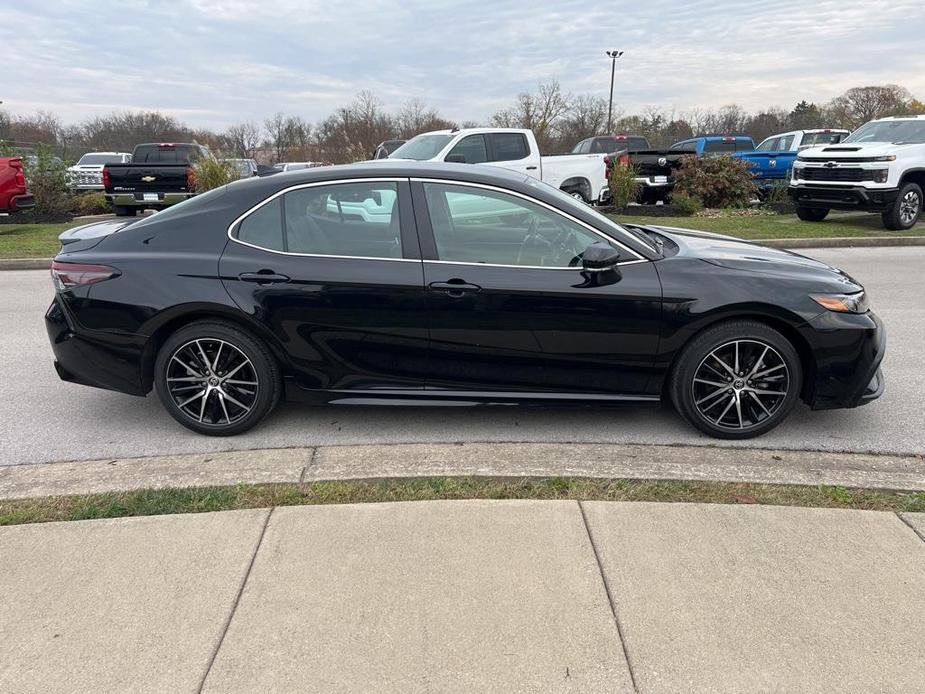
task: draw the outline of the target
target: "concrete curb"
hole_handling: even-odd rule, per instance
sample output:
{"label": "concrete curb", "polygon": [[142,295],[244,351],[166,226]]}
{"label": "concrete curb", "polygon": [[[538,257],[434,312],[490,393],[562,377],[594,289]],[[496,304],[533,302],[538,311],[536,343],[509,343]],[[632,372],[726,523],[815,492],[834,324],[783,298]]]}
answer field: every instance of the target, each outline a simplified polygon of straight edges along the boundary
{"label": "concrete curb", "polygon": [[791,249],[834,248],[888,247],[909,246],[925,246],[925,236],[884,236],[880,237],[844,237],[822,238],[753,240],[756,243],[774,248]]}
{"label": "concrete curb", "polygon": [[0,259],[0,271],[7,270],[48,270],[53,259],[49,258],[25,258],[23,259]]}
{"label": "concrete curb", "polygon": [[583,444],[472,443],[468,444],[393,444],[272,449],[95,461],[0,466],[0,500],[151,489],[343,480],[464,476],[503,477],[540,477],[559,476],[599,478],[681,480],[820,485],[917,491],[925,490],[925,461],[919,456],[901,456],[679,446]]}

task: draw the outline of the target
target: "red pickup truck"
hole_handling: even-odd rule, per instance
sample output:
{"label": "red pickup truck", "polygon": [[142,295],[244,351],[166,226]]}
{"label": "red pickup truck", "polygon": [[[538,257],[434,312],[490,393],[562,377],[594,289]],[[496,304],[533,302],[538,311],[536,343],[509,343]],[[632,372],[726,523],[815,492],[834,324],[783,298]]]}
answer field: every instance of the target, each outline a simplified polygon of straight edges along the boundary
{"label": "red pickup truck", "polygon": [[9,213],[34,207],[34,199],[32,195],[28,194],[23,169],[22,159],[18,157],[0,157],[0,213]]}

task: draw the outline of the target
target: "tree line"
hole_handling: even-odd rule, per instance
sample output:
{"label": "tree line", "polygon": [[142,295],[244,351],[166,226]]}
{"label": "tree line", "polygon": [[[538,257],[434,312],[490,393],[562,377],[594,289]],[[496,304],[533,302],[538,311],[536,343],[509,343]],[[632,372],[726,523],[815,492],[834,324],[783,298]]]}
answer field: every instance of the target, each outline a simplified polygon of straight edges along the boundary
{"label": "tree line", "polygon": [[[344,163],[368,159],[378,144],[387,139],[408,139],[418,133],[443,128],[485,125],[533,129],[543,153],[568,152],[577,141],[606,132],[608,100],[590,95],[565,93],[557,81],[541,84],[532,92],[520,93],[510,106],[492,115],[485,123],[470,121],[456,123],[419,99],[408,100],[398,111],[388,112],[376,96],[366,90],[324,119],[314,124],[297,115],[278,113],[260,122],[246,120],[221,131],[190,127],[172,116],[156,111],[117,112],[91,117],[78,124],[64,124],[56,114],[44,111],[14,117],[0,110],[0,143],[24,149],[46,144],[65,160],[75,159],[89,151],[130,151],[136,143],[155,141],[193,141],[206,145],[223,156],[250,158],[269,164],[281,161],[318,161],[328,163]],[[695,109],[679,112],[649,106],[640,114],[627,114],[617,109],[611,131],[645,136],[653,147],[665,147],[679,140],[707,133],[748,134],[758,142],[772,134],[791,130],[828,127],[853,129],[869,120],[890,115],[925,114],[925,104],[913,97],[906,88],[893,84],[853,88],[823,104],[802,100],[791,108],[774,107],[751,113],[734,103],[717,109]]]}

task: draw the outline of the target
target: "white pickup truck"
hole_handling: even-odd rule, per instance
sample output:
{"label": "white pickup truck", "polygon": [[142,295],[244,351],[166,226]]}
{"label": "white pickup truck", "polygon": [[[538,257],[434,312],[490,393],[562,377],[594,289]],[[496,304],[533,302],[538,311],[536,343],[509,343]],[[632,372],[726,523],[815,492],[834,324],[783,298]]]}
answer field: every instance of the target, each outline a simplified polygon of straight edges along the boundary
{"label": "white pickup truck", "polygon": [[394,151],[387,159],[484,164],[521,172],[554,186],[587,203],[604,203],[609,197],[606,174],[605,154],[573,154],[541,156],[534,134],[529,129],[487,128],[468,128],[427,132],[416,136]]}
{"label": "white pickup truck", "polygon": [[799,218],[806,221],[822,221],[831,209],[852,209],[882,214],[884,226],[892,230],[908,230],[921,218],[925,185],[925,115],[905,117],[888,117],[867,123],[838,144],[804,150],[799,153],[793,166],[789,192],[796,206]]}

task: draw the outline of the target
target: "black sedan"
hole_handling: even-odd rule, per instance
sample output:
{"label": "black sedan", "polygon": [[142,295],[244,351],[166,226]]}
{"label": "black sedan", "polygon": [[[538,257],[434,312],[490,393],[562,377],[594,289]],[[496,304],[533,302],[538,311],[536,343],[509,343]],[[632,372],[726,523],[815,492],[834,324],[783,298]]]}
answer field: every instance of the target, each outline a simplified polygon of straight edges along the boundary
{"label": "black sedan", "polygon": [[544,402],[671,402],[697,429],[720,438],[751,438],[778,426],[800,398],[815,409],[856,407],[879,397],[885,333],[860,284],[842,272],[809,258],[726,237],[668,228],[618,225],[567,195],[532,178],[490,167],[384,162],[319,168],[235,182],[133,223],[105,222],[66,232],[51,271],[57,293],[45,317],[58,372],[64,380],[141,396],[155,390],[169,413],[184,426],[203,434],[232,436],[264,420],[280,399],[361,404],[414,404]]}

